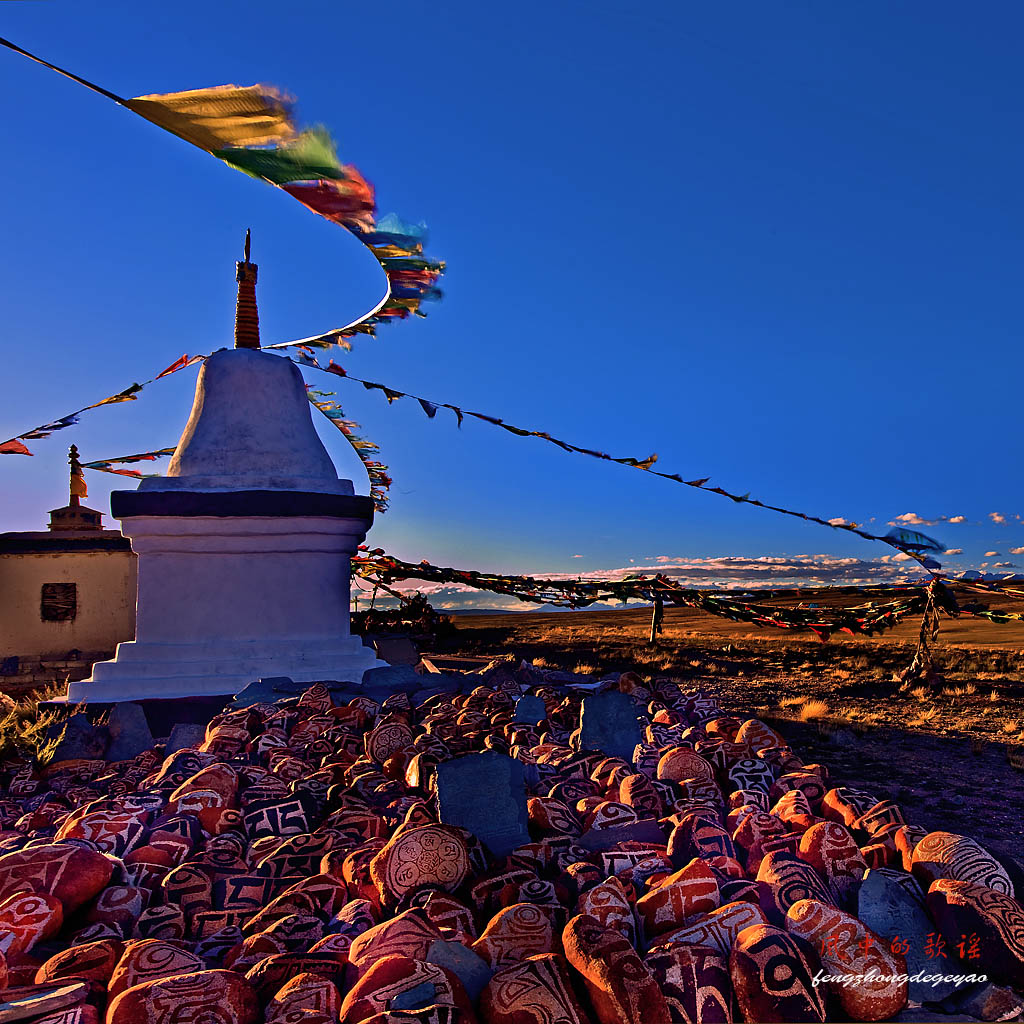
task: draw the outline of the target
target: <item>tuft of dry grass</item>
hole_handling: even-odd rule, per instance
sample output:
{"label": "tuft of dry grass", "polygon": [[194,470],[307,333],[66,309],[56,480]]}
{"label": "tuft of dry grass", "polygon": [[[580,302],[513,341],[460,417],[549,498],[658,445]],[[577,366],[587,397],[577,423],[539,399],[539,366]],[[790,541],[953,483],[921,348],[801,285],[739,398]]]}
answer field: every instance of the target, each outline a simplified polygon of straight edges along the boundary
{"label": "tuft of dry grass", "polygon": [[921,713],[920,717],[922,721],[927,722],[931,721],[938,713],[938,706],[933,705]]}
{"label": "tuft of dry grass", "polygon": [[941,696],[952,698],[962,697],[970,695],[976,688],[972,686],[957,686],[955,687],[946,687],[941,692]]}
{"label": "tuft of dry grass", "polygon": [[823,717],[828,711],[828,706],[827,702],[817,699],[809,699],[804,702],[799,711],[798,716],[801,721],[809,721],[814,719]]}
{"label": "tuft of dry grass", "polygon": [[597,673],[599,670],[597,666],[586,662],[578,662],[572,670],[574,674],[587,675],[591,675]]}
{"label": "tuft of dry grass", "polygon": [[1008,719],[1002,724],[1001,731],[1008,734],[1014,734],[1020,730],[1020,721],[1016,719]]}
{"label": "tuft of dry grass", "polygon": [[918,686],[910,691],[911,695],[918,700],[924,700],[929,694],[929,689],[925,686]]}
{"label": "tuft of dry grass", "polygon": [[997,690],[993,689],[989,695],[989,700],[993,702],[998,701],[1000,696]]}
{"label": "tuft of dry grass", "polygon": [[799,696],[794,696],[783,698],[779,703],[780,707],[790,707],[805,702],[809,698],[805,695],[801,695]]}
{"label": "tuft of dry grass", "polygon": [[54,713],[39,714],[38,702],[65,695],[66,683],[54,683],[16,700],[6,696],[0,719],[0,759],[23,757],[46,761],[56,748],[57,743],[46,739],[47,729],[56,722],[58,716]]}
{"label": "tuft of dry grass", "polygon": [[543,669],[550,669],[555,667],[546,657],[535,657],[531,660],[531,664],[535,667]]}

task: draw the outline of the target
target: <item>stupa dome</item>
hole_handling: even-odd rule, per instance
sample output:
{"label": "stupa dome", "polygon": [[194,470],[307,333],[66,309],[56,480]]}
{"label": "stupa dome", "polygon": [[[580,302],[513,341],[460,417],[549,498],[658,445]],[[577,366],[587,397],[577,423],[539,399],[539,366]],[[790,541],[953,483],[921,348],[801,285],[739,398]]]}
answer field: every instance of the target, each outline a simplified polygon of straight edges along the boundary
{"label": "stupa dome", "polygon": [[241,490],[287,490],[353,495],[353,482],[339,478],[328,453],[314,428],[304,382],[296,365],[286,358],[252,348],[221,349],[210,356],[200,370],[192,411],[165,477],[144,478],[138,490],[236,491]]}

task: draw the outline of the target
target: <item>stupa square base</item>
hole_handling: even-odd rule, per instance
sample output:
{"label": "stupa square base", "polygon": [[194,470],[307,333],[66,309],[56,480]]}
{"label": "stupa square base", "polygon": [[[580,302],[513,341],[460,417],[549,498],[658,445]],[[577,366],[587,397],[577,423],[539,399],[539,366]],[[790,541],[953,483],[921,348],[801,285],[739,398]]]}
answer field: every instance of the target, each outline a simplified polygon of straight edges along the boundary
{"label": "stupa square base", "polygon": [[254,680],[274,676],[286,676],[297,682],[329,680],[359,684],[366,669],[386,666],[358,637],[349,635],[325,642],[320,638],[291,637],[284,645],[258,641],[209,642],[192,644],[131,642],[119,644],[114,660],[95,663],[91,678],[68,684],[68,701],[109,702],[201,696],[232,696]]}

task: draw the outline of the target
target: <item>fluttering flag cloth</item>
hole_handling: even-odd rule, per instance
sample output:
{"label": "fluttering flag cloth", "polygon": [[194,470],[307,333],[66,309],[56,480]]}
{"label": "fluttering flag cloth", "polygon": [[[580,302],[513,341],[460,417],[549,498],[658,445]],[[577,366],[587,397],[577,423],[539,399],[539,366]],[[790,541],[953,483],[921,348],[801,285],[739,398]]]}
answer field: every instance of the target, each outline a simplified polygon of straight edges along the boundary
{"label": "fluttering flag cloth", "polygon": [[[422,259],[426,235],[423,225],[408,225],[392,213],[379,218],[373,191],[357,169],[339,162],[336,145],[324,127],[297,129],[291,98],[269,85],[229,85],[179,92],[125,98],[49,62],[1,37],[0,44],[90,89],[247,174],[284,190],[313,212],[353,233],[376,258],[388,282],[384,295],[371,310],[346,325],[300,341],[284,342],[272,347],[286,348],[299,343],[321,348],[337,344],[350,349],[350,339],[358,334],[374,335],[377,325],[414,314],[425,317],[421,303],[442,297],[435,283],[445,264]],[[392,265],[393,260],[423,262],[423,266]]]}
{"label": "fluttering flag cloth", "polygon": [[82,463],[82,468],[100,471],[137,478],[161,475],[159,474],[144,474],[139,471],[112,468],[117,465],[135,463],[143,461],[154,461],[159,458],[173,455],[176,448],[172,446],[151,452],[135,454],[106,460],[98,460]]}
{"label": "fluttering flag cloth", "polygon": [[211,152],[232,147],[264,146],[284,143],[294,136],[291,100],[272,87],[258,85],[243,87],[228,85],[218,87],[163,94],[156,94],[121,100],[123,105],[144,118],[200,148]]}
{"label": "fluttering flag cloth", "polygon": [[29,456],[34,454],[26,446],[16,439],[12,439],[0,444],[0,454],[19,454]]}
{"label": "fluttering flag cloth", "polygon": [[147,96],[124,101],[123,105],[244,173],[282,189],[314,213],[351,231],[376,258],[388,281],[385,295],[370,311],[349,324],[298,342],[285,342],[271,347],[286,348],[299,343],[320,347],[339,344],[348,349],[355,334],[374,334],[377,325],[413,314],[423,316],[422,302],[442,298],[435,281],[444,272],[444,263],[425,259],[422,254],[426,234],[423,226],[408,226],[393,214],[378,219],[374,191],[357,168],[340,163],[335,142],[321,126],[299,131],[294,122],[290,100],[269,86],[226,86],[190,92]]}
{"label": "fluttering flag cloth", "polygon": [[885,535],[886,540],[905,551],[922,553],[929,552],[941,552],[945,550],[945,545],[917,531],[908,530],[904,528],[895,528]]}
{"label": "fluttering flag cloth", "polygon": [[361,426],[353,421],[346,419],[340,403],[332,400],[335,393],[318,391],[308,387],[308,400],[316,408],[341,432],[355,452],[366,470],[370,485],[370,496],[378,512],[386,512],[389,504],[388,494],[392,481],[386,465],[370,457],[379,452],[379,445],[357,434]]}

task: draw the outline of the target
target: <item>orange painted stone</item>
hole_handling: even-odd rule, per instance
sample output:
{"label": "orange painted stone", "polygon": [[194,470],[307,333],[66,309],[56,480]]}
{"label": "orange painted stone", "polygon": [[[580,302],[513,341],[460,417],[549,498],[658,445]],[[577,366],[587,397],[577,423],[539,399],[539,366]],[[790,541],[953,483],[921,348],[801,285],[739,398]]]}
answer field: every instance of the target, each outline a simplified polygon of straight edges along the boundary
{"label": "orange painted stone", "polygon": [[938,878],[929,888],[926,898],[929,913],[937,923],[951,951],[973,936],[977,935],[979,958],[964,962],[998,982],[1024,990],[1024,909],[1018,901],[995,889],[972,882]]}
{"label": "orange painted stone", "polygon": [[98,894],[110,882],[114,863],[100,853],[74,846],[62,844],[58,845],[43,845],[0,856],[0,900],[14,893],[28,891],[54,896],[61,902],[65,915],[69,915]]}
{"label": "orange painted stone", "polygon": [[335,984],[322,976],[310,973],[300,973],[290,979],[275,995],[266,1006],[265,1013],[266,1024],[294,1024],[307,1019],[312,1012],[322,1014],[332,1021],[337,1021],[341,1007],[341,997]]}
{"label": "orange painted stone", "polygon": [[733,990],[743,1019],[761,1024],[822,1024],[826,1019],[826,986],[812,984],[821,963],[810,944],[798,936],[772,926],[754,926],[741,931],[737,936],[729,956],[729,970]]}
{"label": "orange painted stone", "polygon": [[620,782],[618,797],[621,802],[628,805],[636,810],[640,818],[651,817],[660,817],[664,811],[661,799],[648,778],[639,772],[629,775]]}
{"label": "orange painted stone", "polygon": [[341,866],[341,876],[347,887],[351,899],[365,899],[379,905],[379,893],[369,874],[369,867],[372,860],[387,843],[384,839],[374,838],[366,841],[346,855]]}
{"label": "orange painted stone", "polygon": [[773,849],[789,849],[795,853],[799,843],[799,835],[789,833],[788,826],[777,816],[760,812],[746,816],[738,825],[733,835],[738,856],[746,862],[747,873],[755,877],[761,861],[765,855]]}
{"label": "orange painted stone", "polygon": [[577,912],[594,917],[605,927],[619,931],[632,945],[636,946],[637,934],[637,923],[633,908],[626,890],[618,877],[612,877],[583,893],[577,903]]}
{"label": "orange painted stone", "polygon": [[780,915],[785,915],[793,904],[801,900],[811,899],[826,903],[834,903],[834,898],[825,881],[812,866],[795,855],[787,852],[774,852],[765,856],[759,865],[756,880],[767,884],[775,907]]}
{"label": "orange painted stone", "polygon": [[351,973],[344,956],[310,952],[276,954],[264,959],[245,973],[245,977],[253,986],[261,1003],[269,1002],[277,992],[293,978],[301,974],[312,974],[332,982],[340,990],[349,988],[347,979]]}
{"label": "orange painted stone", "polygon": [[820,958],[823,970],[827,975],[874,974],[873,978],[862,979],[858,984],[829,984],[845,1011],[854,1021],[880,1021],[892,1017],[905,1006],[908,996],[907,980],[893,981],[889,977],[906,973],[906,962],[903,956],[854,917],[835,907],[813,899],[796,902],[787,913],[786,930],[808,941]]}
{"label": "orange painted stone", "polygon": [[410,910],[388,919],[364,931],[353,940],[349,953],[349,961],[362,973],[377,959],[387,956],[400,955],[419,960],[425,959],[432,942],[443,937],[438,929],[424,920],[422,916]]}
{"label": "orange painted stone", "polygon": [[548,908],[529,903],[519,903],[505,908],[494,915],[478,939],[470,948],[496,970],[538,954],[554,952],[556,939],[552,916]]}
{"label": "orange painted stone", "polygon": [[262,933],[282,943],[285,949],[290,952],[307,950],[324,936],[325,930],[325,923],[322,915],[296,913],[282,917],[266,927]]}
{"label": "orange painted stone", "polygon": [[307,916],[315,916],[321,914],[323,907],[318,894],[300,890],[283,892],[261,910],[248,918],[243,927],[243,931],[248,935],[265,930],[281,919],[292,915]]}
{"label": "orange painted stone", "polygon": [[7,960],[15,960],[32,949],[37,943],[45,941],[60,931],[63,923],[63,910],[61,902],[53,896],[28,892],[21,892],[8,897],[0,903],[0,951]]}
{"label": "orange painted stone", "polygon": [[85,839],[94,844],[99,850],[121,856],[140,840],[145,827],[145,819],[148,815],[113,809],[101,809],[87,813],[80,817],[73,815],[67,819],[55,835],[56,840],[71,838]]}
{"label": "orange painted stone", "polygon": [[746,875],[742,865],[735,857],[721,856],[714,856],[710,857],[701,858],[711,868],[720,875],[730,879],[744,879]]}
{"label": "orange painted stone", "polygon": [[826,788],[820,776],[815,773],[803,771],[791,771],[780,775],[771,786],[769,792],[769,801],[778,801],[788,794],[794,792],[800,792],[804,798],[811,812],[818,813]]}
{"label": "orange painted stone", "polygon": [[848,787],[836,787],[827,791],[823,796],[820,813],[826,820],[835,821],[850,827],[864,813],[877,804],[877,800],[873,795]]}
{"label": "orange painted stone", "polygon": [[643,958],[644,964],[652,974],[668,1006],[674,1024],[733,1024],[733,1010],[727,957],[717,950],[709,947],[673,944],[656,947]]}
{"label": "orange painted stone", "polygon": [[409,1000],[406,994],[413,993],[412,1000],[420,1005],[434,1005],[458,1006],[471,1013],[471,1008],[464,988],[455,976],[438,965],[400,955],[390,955],[375,961],[353,986],[343,1000],[340,1011],[340,1024],[359,1024],[376,1014],[399,1008]]}
{"label": "orange painted stone", "polygon": [[408,726],[401,722],[383,722],[365,735],[365,748],[367,756],[381,766],[396,752],[412,745],[413,735]]}
{"label": "orange painted stone", "polygon": [[889,800],[883,800],[875,803],[851,823],[849,827],[855,833],[859,830],[864,833],[873,836],[888,824],[902,825],[906,823],[901,807]]}
{"label": "orange painted stone", "polygon": [[481,1014],[487,1024],[587,1024],[588,1018],[578,1001],[571,985],[567,963],[559,954],[539,954],[496,972],[481,993],[479,1003]]}
{"label": "orange painted stone", "polygon": [[528,802],[528,815],[531,831],[534,835],[553,832],[559,834],[577,836],[583,829],[575,812],[566,803],[551,797],[531,797]]}
{"label": "orange painted stone", "polygon": [[669,837],[668,846],[668,853],[673,862],[681,866],[696,858],[706,859],[711,857],[722,856],[735,858],[737,851],[733,840],[719,822],[717,813],[706,810],[689,812],[682,816]]}
{"label": "orange painted stone", "polygon": [[51,957],[37,968],[34,979],[35,984],[43,984],[73,978],[100,982],[106,985],[123,953],[123,943],[114,939],[105,939],[73,946]]}
{"label": "orange painted stone", "polygon": [[748,719],[743,722],[733,738],[734,742],[745,744],[753,755],[763,748],[776,747],[785,747],[786,743],[782,736],[763,722],[757,719]]}
{"label": "orange painted stone", "polygon": [[672,1024],[670,1010],[655,978],[629,942],[617,931],[603,927],[599,921],[587,915],[577,915],[568,921],[561,937],[567,961],[581,976],[600,1024]]}
{"label": "orange painted stone", "polygon": [[592,807],[585,817],[585,823],[587,827],[593,829],[612,828],[637,822],[639,818],[637,811],[628,805],[616,801],[602,800]]}
{"label": "orange painted stone", "polygon": [[206,965],[203,959],[184,948],[182,944],[158,940],[140,940],[127,943],[122,956],[113,970],[108,986],[110,999],[130,988],[162,978],[202,971]]}
{"label": "orange painted stone", "polygon": [[259,1024],[263,1017],[254,987],[242,976],[226,970],[199,970],[194,972],[146,981],[122,992],[113,999],[107,1011],[106,1024],[226,1024]]}
{"label": "orange painted stone", "polygon": [[695,857],[689,864],[665,878],[658,886],[637,901],[636,910],[643,923],[645,935],[649,938],[682,926],[689,918],[712,911],[719,906],[719,886],[715,874],[704,860]]}
{"label": "orange painted stone", "polygon": [[267,957],[289,951],[283,941],[271,935],[261,932],[245,938],[241,943],[237,943],[225,952],[222,959],[222,966],[233,970],[237,973],[244,973]]}
{"label": "orange painted stone", "polygon": [[926,891],[933,881],[942,878],[974,883],[1013,897],[1014,887],[1006,871],[1000,863],[979,844],[972,839],[945,831],[933,831],[922,838],[914,848],[911,860],[911,871]]}
{"label": "orange painted stone", "polygon": [[849,909],[862,879],[867,869],[867,864],[848,828],[836,822],[824,822],[811,826],[801,837],[798,855],[826,879],[837,905]]}
{"label": "orange painted stone", "polygon": [[149,890],[135,886],[118,885],[105,887],[85,916],[87,920],[94,923],[108,923],[114,925],[123,936],[127,937],[131,935],[135,923],[139,918],[150,900]]}
{"label": "orange painted stone", "polygon": [[921,826],[913,825],[902,825],[893,835],[893,841],[897,852],[902,862],[903,871],[911,872],[913,861],[913,852],[916,846],[927,834],[927,830]]}
{"label": "orange painted stone", "polygon": [[237,772],[227,764],[217,763],[203,768],[180,784],[168,797],[167,813],[196,813],[199,809],[212,807],[231,808],[236,807],[239,784]]}
{"label": "orange painted stone", "polygon": [[691,779],[714,781],[714,770],[710,763],[691,749],[676,746],[663,754],[657,765],[656,777],[660,780],[680,782]]}
{"label": "orange painted stone", "polygon": [[478,937],[473,911],[467,904],[451,895],[440,891],[432,891],[425,896],[419,905],[421,913],[441,934],[445,939],[462,942],[469,947]]}
{"label": "orange painted stone", "polygon": [[760,906],[746,901],[738,900],[724,905],[709,913],[695,916],[682,927],[659,935],[654,941],[656,946],[678,943],[710,947],[727,956],[737,935],[744,928],[756,925],[766,925],[770,923]]}
{"label": "orange painted stone", "polygon": [[212,889],[211,870],[202,865],[186,862],[169,871],[161,881],[160,886],[164,903],[178,905],[187,916],[212,909]]}
{"label": "orange painted stone", "polygon": [[409,894],[426,887],[433,887],[452,892],[462,885],[470,871],[468,846],[458,831],[437,823],[406,829],[396,834],[372,860],[369,867],[370,876],[376,886],[382,903],[387,906],[396,906]]}

